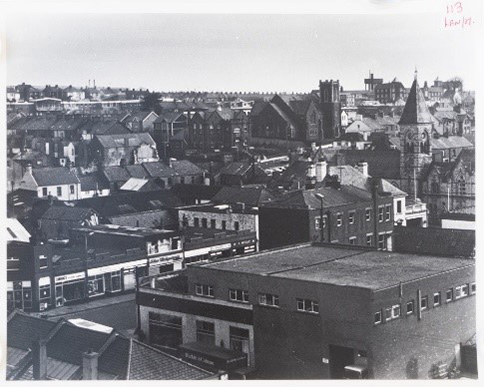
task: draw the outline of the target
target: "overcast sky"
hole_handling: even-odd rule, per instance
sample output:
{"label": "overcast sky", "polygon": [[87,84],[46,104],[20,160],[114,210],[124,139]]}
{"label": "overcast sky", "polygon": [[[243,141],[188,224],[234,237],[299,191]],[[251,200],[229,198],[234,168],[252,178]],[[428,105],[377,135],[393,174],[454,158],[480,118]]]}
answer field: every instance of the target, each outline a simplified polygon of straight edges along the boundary
{"label": "overcast sky", "polygon": [[396,77],[409,88],[417,65],[420,83],[457,76],[463,77],[465,89],[472,89],[477,79],[475,52],[472,29],[443,30],[443,14],[407,15],[226,15],[126,14],[111,15],[78,14],[34,14],[11,19],[7,24],[7,84],[29,83],[39,86],[49,84],[84,86],[94,78],[98,86],[147,88],[160,91],[186,90],[227,91],[307,91],[317,88],[319,79],[339,79],[344,89],[364,89],[363,80],[370,70],[387,82]]}

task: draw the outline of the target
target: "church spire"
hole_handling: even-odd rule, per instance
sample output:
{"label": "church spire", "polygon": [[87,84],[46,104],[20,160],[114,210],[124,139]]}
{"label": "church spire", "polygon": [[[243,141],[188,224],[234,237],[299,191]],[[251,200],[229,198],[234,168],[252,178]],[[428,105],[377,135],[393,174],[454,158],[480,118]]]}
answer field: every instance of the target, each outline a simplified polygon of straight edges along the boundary
{"label": "church spire", "polygon": [[421,124],[432,123],[432,117],[430,113],[426,104],[424,96],[418,84],[417,77],[417,71],[415,71],[415,78],[411,88],[400,120],[398,125],[406,125]]}

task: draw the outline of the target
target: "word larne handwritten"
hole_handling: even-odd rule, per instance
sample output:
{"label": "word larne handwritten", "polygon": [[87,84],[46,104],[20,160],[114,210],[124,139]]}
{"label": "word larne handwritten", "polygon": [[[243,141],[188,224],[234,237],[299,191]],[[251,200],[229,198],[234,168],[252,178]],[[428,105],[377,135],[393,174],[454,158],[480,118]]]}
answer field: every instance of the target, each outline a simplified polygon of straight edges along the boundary
{"label": "word larne handwritten", "polygon": [[446,15],[444,18],[444,24],[445,28],[454,28],[459,27],[463,28],[468,27],[475,23],[471,16],[467,16],[463,14],[464,10],[463,3],[461,1],[446,5]]}

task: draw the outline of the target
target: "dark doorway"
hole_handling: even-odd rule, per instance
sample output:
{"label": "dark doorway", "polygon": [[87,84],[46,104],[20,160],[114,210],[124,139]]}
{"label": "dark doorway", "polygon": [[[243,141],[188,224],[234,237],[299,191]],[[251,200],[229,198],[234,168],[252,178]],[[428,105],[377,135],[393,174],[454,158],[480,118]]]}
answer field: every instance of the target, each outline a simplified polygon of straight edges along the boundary
{"label": "dark doorway", "polygon": [[354,364],[354,350],[351,348],[344,347],[333,345],[329,345],[330,352],[330,379],[343,379],[345,366]]}

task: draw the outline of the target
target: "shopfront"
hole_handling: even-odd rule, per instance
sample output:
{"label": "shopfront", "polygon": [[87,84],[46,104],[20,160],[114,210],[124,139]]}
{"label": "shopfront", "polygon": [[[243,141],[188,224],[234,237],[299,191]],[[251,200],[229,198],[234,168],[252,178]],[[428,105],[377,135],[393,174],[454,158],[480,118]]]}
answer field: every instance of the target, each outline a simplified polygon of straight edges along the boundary
{"label": "shopfront", "polygon": [[66,304],[72,303],[83,300],[85,297],[85,272],[80,272],[59,276],[55,276],[55,291],[56,307],[60,307]]}
{"label": "shopfront", "polygon": [[182,267],[182,254],[176,254],[174,255],[157,257],[153,258],[149,258],[149,275],[154,275],[169,272],[175,270],[180,270]]}
{"label": "shopfront", "polygon": [[26,312],[30,312],[32,309],[32,296],[31,281],[8,281],[7,284],[7,308],[9,312],[17,308]]}
{"label": "shopfront", "polygon": [[257,246],[256,239],[250,239],[246,240],[232,243],[232,254],[235,255],[241,255],[256,252],[257,250]]}

